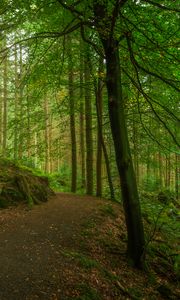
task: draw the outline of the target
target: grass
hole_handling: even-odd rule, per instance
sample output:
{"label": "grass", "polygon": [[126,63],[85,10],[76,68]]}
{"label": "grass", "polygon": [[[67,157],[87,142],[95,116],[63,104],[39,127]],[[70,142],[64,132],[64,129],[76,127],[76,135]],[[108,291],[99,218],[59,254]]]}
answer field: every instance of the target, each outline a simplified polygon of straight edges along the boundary
{"label": "grass", "polygon": [[76,297],[75,300],[101,300],[101,297],[98,291],[94,288],[93,288],[89,285],[85,283],[77,285],[76,289],[80,292],[80,296]]}
{"label": "grass", "polygon": [[67,251],[63,251],[62,254],[66,257],[74,260],[78,262],[81,266],[82,267],[86,269],[99,268],[100,266],[99,264],[96,260],[92,259],[89,257],[79,252]]}
{"label": "grass", "polygon": [[108,203],[108,204],[103,205],[100,209],[101,212],[105,215],[115,218],[117,218],[118,214],[117,216],[117,211],[116,213],[112,205]]}

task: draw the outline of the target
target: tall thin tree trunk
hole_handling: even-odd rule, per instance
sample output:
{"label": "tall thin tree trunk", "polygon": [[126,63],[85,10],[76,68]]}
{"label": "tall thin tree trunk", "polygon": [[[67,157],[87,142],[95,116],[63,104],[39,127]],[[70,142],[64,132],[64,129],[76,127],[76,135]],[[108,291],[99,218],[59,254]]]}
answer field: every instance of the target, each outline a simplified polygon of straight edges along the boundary
{"label": "tall thin tree trunk", "polygon": [[139,164],[138,147],[138,135],[137,126],[136,124],[135,113],[133,109],[133,139],[134,161],[134,166],[137,182],[138,185],[139,181]]}
{"label": "tall thin tree trunk", "polygon": [[101,79],[102,74],[103,70],[103,60],[101,57],[99,63],[98,77],[97,96],[96,95],[97,103],[98,122],[97,141],[97,151],[96,170],[96,195],[97,197],[101,197],[102,195],[102,107],[103,103],[102,98],[102,89],[103,83]]}
{"label": "tall thin tree trunk", "polygon": [[2,99],[2,95],[0,98],[0,154],[2,152],[2,148],[3,136],[3,119],[2,121],[3,113],[3,107],[2,103],[3,105]]}
{"label": "tall thin tree trunk", "polygon": [[[99,102],[99,98],[101,103],[102,101],[102,86],[100,83],[96,89],[96,82],[94,82],[95,86],[96,102],[97,119],[98,129],[98,137],[100,140],[103,152],[106,168],[107,175],[111,198],[113,201],[115,198],[114,189],[112,180],[111,171],[108,154],[104,140],[103,136],[102,123],[102,114],[100,111]],[[98,188],[96,194],[98,197]],[[96,172],[98,173],[97,170]],[[97,185],[98,187],[98,182]]]}
{"label": "tall thin tree trunk", "polygon": [[89,54],[88,47],[86,47],[85,52],[85,57],[84,64],[85,72],[84,70],[85,76],[85,87],[86,85],[85,94],[85,108],[86,128],[86,193],[90,195],[94,194],[93,193],[93,146],[92,125],[92,106],[91,102],[92,100],[90,86],[91,88],[90,81],[90,74],[89,61],[90,59]]}
{"label": "tall thin tree trunk", "polygon": [[[168,187],[170,190],[171,186],[171,155],[169,152],[168,159]],[[170,144],[169,147],[170,149]]]}
{"label": "tall thin tree trunk", "polygon": [[75,120],[75,112],[74,93],[74,74],[73,65],[72,52],[71,48],[72,46],[70,42],[71,42],[70,38],[68,41],[69,45],[68,50],[68,66],[69,86],[69,100],[70,120],[70,124],[71,144],[71,166],[72,170],[71,177],[71,192],[76,192],[77,184],[77,154],[76,139]]}
{"label": "tall thin tree trunk", "polygon": [[50,173],[53,172],[53,159],[52,155],[53,151],[52,141],[53,135],[52,131],[53,129],[52,130],[53,122],[53,116],[54,115],[50,114],[49,119],[49,128],[48,133],[49,149],[49,171]]}
{"label": "tall thin tree trunk", "polygon": [[[49,165],[49,158],[50,154],[49,143],[49,111],[47,95],[45,95],[44,104],[44,109],[45,125],[45,133],[44,131],[45,137],[44,135],[45,141],[45,172],[48,173],[49,173],[50,170]],[[36,138],[35,140],[37,140]]]}
{"label": "tall thin tree trunk", "polygon": [[3,71],[3,137],[2,152],[3,156],[6,156],[7,140],[7,71],[8,65],[7,58],[6,56],[4,60]]}
{"label": "tall thin tree trunk", "polygon": [[179,188],[180,180],[179,182],[180,176],[180,169],[179,165],[180,167],[179,163],[180,159],[179,161],[180,156],[177,154],[175,154],[175,190],[176,200],[180,199],[179,198]]}
{"label": "tall thin tree trunk", "polygon": [[158,163],[159,169],[159,178],[160,188],[164,187],[163,186],[163,179],[162,164],[162,158],[160,150],[158,152],[158,159],[159,165]]}
{"label": "tall thin tree trunk", "polygon": [[17,45],[15,45],[15,55],[14,59],[15,77],[15,87],[14,104],[14,159],[16,160],[18,157],[18,140],[19,134],[18,136],[19,123],[19,119],[18,114],[19,116],[18,106],[19,96],[18,79],[18,62],[17,49]]}
{"label": "tall thin tree trunk", "polygon": [[165,177],[166,179],[165,180],[165,184],[166,188],[169,188],[170,182],[169,168],[170,162],[169,161],[170,157],[169,154],[166,154],[165,158],[166,156],[165,163],[165,175],[166,173]]}
{"label": "tall thin tree trunk", "polygon": [[28,85],[27,87],[27,91],[26,89],[27,94],[26,99],[26,109],[27,125],[27,129],[26,140],[26,144],[27,150],[26,148],[27,154],[27,156],[29,160],[31,156],[31,126],[30,111],[30,102],[29,104],[30,98],[28,93],[29,93]]}
{"label": "tall thin tree trunk", "polygon": [[81,166],[81,182],[82,188],[84,188],[86,184],[85,177],[85,146],[84,129],[84,100],[83,83],[84,83],[83,76],[83,61],[82,46],[82,42],[81,40],[80,49],[80,148]]}
{"label": "tall thin tree trunk", "polygon": [[147,152],[146,167],[146,182],[147,186],[149,186],[150,180],[150,148],[148,144],[147,148]]}
{"label": "tall thin tree trunk", "polygon": [[18,158],[21,159],[22,159],[23,155],[24,137],[24,115],[23,98],[23,92],[24,88],[22,80],[23,70],[23,60],[22,45],[20,45],[20,72],[18,80],[19,92],[19,127],[19,137],[18,154]]}
{"label": "tall thin tree trunk", "polygon": [[35,167],[37,167],[38,161],[38,150],[37,152],[38,147],[37,149],[38,143],[38,137],[39,137],[37,133],[37,131],[35,131],[34,134],[34,163]]}

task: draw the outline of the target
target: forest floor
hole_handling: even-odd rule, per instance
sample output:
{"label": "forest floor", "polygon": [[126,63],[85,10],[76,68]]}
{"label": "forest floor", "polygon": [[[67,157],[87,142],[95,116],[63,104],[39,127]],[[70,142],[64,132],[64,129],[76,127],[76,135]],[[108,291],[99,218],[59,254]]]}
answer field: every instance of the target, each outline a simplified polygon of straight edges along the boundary
{"label": "forest floor", "polygon": [[154,255],[147,271],[136,270],[128,265],[125,254],[127,238],[122,209],[120,205],[111,201],[88,196],[81,196],[62,193],[58,193],[47,202],[29,209],[21,204],[16,207],[8,208],[0,211],[0,300],[34,300],[38,299],[47,300],[107,300],[130,299],[178,299],[178,288],[177,281],[171,269],[160,264],[158,256]]}

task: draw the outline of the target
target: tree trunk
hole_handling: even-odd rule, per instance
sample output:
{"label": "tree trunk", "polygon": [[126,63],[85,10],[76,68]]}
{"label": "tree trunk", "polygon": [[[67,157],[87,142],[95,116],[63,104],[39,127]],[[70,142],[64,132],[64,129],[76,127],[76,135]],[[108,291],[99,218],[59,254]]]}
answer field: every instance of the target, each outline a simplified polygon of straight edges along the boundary
{"label": "tree trunk", "polygon": [[158,172],[159,182],[160,188],[161,190],[163,185],[163,181],[162,178],[163,180],[162,175],[162,158],[161,153],[159,148],[158,155]]}
{"label": "tree trunk", "polygon": [[81,182],[82,188],[84,188],[86,184],[85,179],[85,151],[84,126],[84,101],[83,84],[83,62],[82,47],[82,43],[81,41],[80,48],[80,149],[81,167]]}
{"label": "tree trunk", "polygon": [[19,120],[18,116],[19,114],[18,105],[19,97],[18,80],[18,60],[17,49],[17,45],[15,45],[15,55],[14,59],[15,77],[15,86],[14,103],[14,159],[16,160],[18,157],[18,138]]}
{"label": "tree trunk", "polygon": [[175,154],[175,190],[176,200],[180,199],[179,198],[179,179],[180,175],[179,177],[180,173],[179,162],[179,158],[180,156],[177,154]]}
{"label": "tree trunk", "polygon": [[[113,184],[112,180],[111,171],[108,154],[104,140],[102,126],[102,118],[101,105],[99,105],[99,101],[102,102],[102,86],[99,82],[98,87],[96,87],[96,79],[94,83],[95,88],[96,100],[97,121],[98,127],[98,140],[100,140],[105,162],[106,169],[108,180],[109,187],[110,191],[111,199],[115,201],[115,197]],[[99,195],[98,187],[97,189],[96,195],[99,196],[98,193]],[[97,186],[98,186],[98,182],[97,181]],[[97,173],[98,175],[98,171],[96,171]],[[98,181],[99,179],[96,180]],[[100,59],[101,61],[101,58]],[[97,159],[98,161],[98,158]],[[98,165],[98,162],[97,163]]]}
{"label": "tree trunk", "polygon": [[24,87],[24,83],[22,82],[23,68],[23,54],[22,45],[20,45],[20,72],[18,80],[19,92],[19,128],[19,137],[18,154],[18,158],[21,159],[22,159],[23,155],[24,141],[24,110],[23,99]]}
{"label": "tree trunk", "polygon": [[85,83],[86,87],[85,92],[85,108],[86,128],[86,193],[90,195],[94,194],[93,193],[93,146],[92,127],[92,110],[91,99],[90,80],[90,76],[89,59],[88,46],[85,50],[85,58],[84,62],[85,74]]}
{"label": "tree trunk", "polygon": [[2,153],[2,149],[3,135],[3,131],[2,133],[3,127],[3,119],[2,121],[3,113],[3,104],[2,99],[2,95],[0,92],[1,97],[0,98],[0,154]]}
{"label": "tree trunk", "polygon": [[120,177],[123,202],[125,213],[126,223],[128,235],[128,244],[127,251],[129,259],[135,266],[142,267],[143,263],[144,245],[144,233],[142,221],[140,205],[135,174],[134,172],[128,138],[127,128],[125,119],[124,106],[122,94],[121,75],[119,53],[118,44],[112,37],[111,42],[108,40],[102,40],[105,52],[106,61],[107,77],[108,102],[109,108],[109,114],[112,134],[114,142],[116,161]]}
{"label": "tree trunk", "polygon": [[53,143],[52,141],[53,137],[53,127],[52,129],[53,125],[53,115],[54,114],[50,113],[49,118],[49,128],[48,132],[49,148],[49,170],[51,174],[53,171],[53,156],[52,158],[53,150],[53,145],[52,147]]}
{"label": "tree trunk", "polygon": [[98,126],[97,139],[97,151],[96,170],[96,195],[97,197],[101,197],[102,195],[102,87],[103,83],[100,76],[103,71],[103,60],[101,57],[99,63],[98,80],[97,93],[96,97],[97,101]]}
{"label": "tree trunk", "polygon": [[3,137],[2,152],[3,156],[6,156],[7,140],[7,58],[6,56],[4,60],[3,71],[3,125]]}
{"label": "tree trunk", "polygon": [[[133,139],[134,161],[134,167],[136,176],[137,184],[139,184],[139,162],[138,149],[138,145],[139,139],[137,127],[135,115],[135,112],[133,108]],[[139,98],[139,95],[138,96]]]}
{"label": "tree trunk", "polygon": [[68,65],[69,85],[69,100],[70,120],[70,124],[71,144],[71,170],[72,168],[71,177],[71,192],[76,192],[77,178],[77,159],[76,140],[75,121],[75,109],[74,96],[73,85],[74,81],[73,66],[72,56],[71,49],[71,45],[70,41],[71,41],[69,38],[68,57]]}
{"label": "tree trunk", "polygon": [[[49,173],[50,169],[49,164],[50,151],[49,146],[49,111],[47,95],[45,95],[44,104],[44,110],[45,126],[44,136],[45,140],[45,173]],[[36,146],[37,148],[37,139],[35,135]]]}
{"label": "tree trunk", "polygon": [[30,99],[28,86],[27,84],[26,93],[27,93],[26,98],[26,112],[27,124],[26,141],[26,149],[27,153],[26,154],[29,160],[31,157],[31,124],[30,107]]}
{"label": "tree trunk", "polygon": [[148,143],[147,149],[147,153],[146,168],[146,183],[148,188],[149,188],[150,180],[150,148]]}

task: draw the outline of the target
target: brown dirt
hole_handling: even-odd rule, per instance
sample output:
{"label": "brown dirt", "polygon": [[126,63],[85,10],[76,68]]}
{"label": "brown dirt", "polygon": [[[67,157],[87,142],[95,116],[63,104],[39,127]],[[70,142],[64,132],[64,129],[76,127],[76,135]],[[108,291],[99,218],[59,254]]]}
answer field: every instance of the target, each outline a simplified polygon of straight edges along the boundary
{"label": "brown dirt", "polygon": [[[136,271],[128,266],[124,255],[126,244],[126,239],[124,221],[121,209],[119,205],[105,200],[87,196],[79,196],[70,194],[58,193],[47,202],[34,207],[30,210],[21,205],[16,208],[10,208],[0,211],[0,300],[32,300],[36,299],[49,300],[64,300],[69,299],[90,300],[147,299],[163,299],[157,292],[153,290],[157,283],[153,284],[149,283],[148,277],[144,272]],[[136,287],[143,294],[142,298],[131,297],[126,288],[131,288],[134,295]],[[114,214],[114,209],[117,214]]]}

